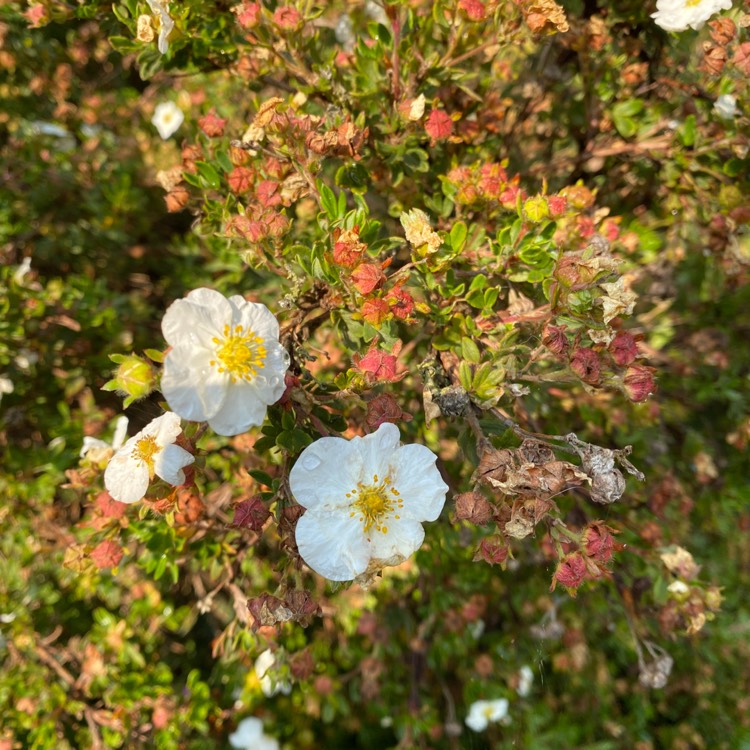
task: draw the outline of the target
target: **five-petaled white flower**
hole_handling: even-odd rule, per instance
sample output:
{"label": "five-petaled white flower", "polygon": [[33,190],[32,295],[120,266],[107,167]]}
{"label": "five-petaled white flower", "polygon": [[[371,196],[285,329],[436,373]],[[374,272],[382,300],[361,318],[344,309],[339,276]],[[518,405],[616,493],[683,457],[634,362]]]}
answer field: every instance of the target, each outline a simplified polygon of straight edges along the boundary
{"label": "five-petaled white flower", "polygon": [[168,40],[174,28],[175,24],[168,12],[168,3],[163,0],[147,0],[152,14],[159,19],[159,26],[158,49],[161,54],[166,54],[168,50]]}
{"label": "five-petaled white flower", "polygon": [[190,292],[185,299],[175,301],[168,309],[162,321],[163,335],[172,348],[165,358],[161,389],[171,409],[185,419],[196,421],[206,421],[217,434],[229,436],[239,434],[263,422],[268,406],[279,400],[285,389],[284,377],[289,361],[288,354],[279,341],[279,323],[265,305],[248,301],[237,295],[228,299],[219,292],[201,287]]}
{"label": "five-petaled white flower", "polygon": [[167,140],[177,131],[184,120],[184,115],[181,109],[172,101],[159,103],[156,107],[151,121],[157,130],[160,136],[163,140]]}
{"label": "five-petaled white flower", "polygon": [[482,700],[474,702],[470,707],[469,713],[465,720],[466,725],[475,732],[480,732],[486,730],[489,724],[498,722],[504,720],[508,715],[508,709],[509,705],[508,700],[504,698],[490,701]]}
{"label": "five-petaled white flower", "polygon": [[388,565],[397,565],[415,552],[423,543],[424,533],[421,521],[435,521],[442,510],[448,488],[435,465],[436,457],[427,447],[415,444],[400,446],[398,427],[384,422],[375,433],[349,440],[324,436],[305,449],[290,472],[289,483],[293,496],[307,510],[297,523],[296,540],[301,557],[311,568],[329,580],[344,581],[371,574]]}
{"label": "five-petaled white flower", "polygon": [[262,720],[255,717],[247,717],[240,722],[236,731],[229,736],[229,742],[231,746],[237,750],[279,750],[279,744],[277,740],[264,733]]}
{"label": "five-petaled white flower", "polygon": [[174,442],[181,432],[180,417],[172,412],[168,412],[153,420],[140,432],[131,438],[114,455],[107,466],[104,476],[105,486],[112,498],[124,503],[133,503],[143,498],[152,479],[157,476],[173,486],[182,485],[186,480],[183,468],[195,461],[194,456]]}
{"label": "five-petaled white flower", "polygon": [[732,6],[732,0],[657,0],[657,11],[651,15],[656,24],[667,31],[680,32],[689,28],[700,29],[711,16],[721,10],[729,10]]}

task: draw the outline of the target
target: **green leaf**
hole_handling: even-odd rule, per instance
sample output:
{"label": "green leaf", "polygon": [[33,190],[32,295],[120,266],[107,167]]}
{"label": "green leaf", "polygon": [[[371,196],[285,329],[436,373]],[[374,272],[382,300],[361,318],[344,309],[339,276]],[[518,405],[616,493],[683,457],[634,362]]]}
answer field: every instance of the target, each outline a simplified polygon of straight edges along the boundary
{"label": "green leaf", "polygon": [[467,337],[463,337],[461,343],[462,358],[470,363],[477,364],[480,362],[481,356],[480,351],[476,343],[471,339]]}
{"label": "green leaf", "polygon": [[677,137],[682,145],[687,147],[691,147],[695,144],[697,128],[695,115],[688,115],[682,124],[677,128],[676,133]]}
{"label": "green leaf", "polygon": [[338,206],[336,197],[334,193],[326,184],[319,180],[318,185],[318,189],[322,207],[325,212],[330,218],[335,220],[338,215]]}
{"label": "green leaf", "polygon": [[213,189],[218,189],[221,184],[221,177],[218,171],[209,163],[201,161],[196,161],[195,163],[200,177],[203,183],[202,187],[207,187]]}
{"label": "green leaf", "polygon": [[634,136],[638,129],[638,123],[634,118],[643,110],[644,106],[643,101],[636,99],[632,99],[620,103],[614,106],[612,112],[613,121],[618,132],[625,138],[630,138]]}
{"label": "green leaf", "polygon": [[450,233],[450,244],[455,253],[459,253],[463,248],[465,244],[467,236],[467,225],[462,221],[458,221],[452,226]]}

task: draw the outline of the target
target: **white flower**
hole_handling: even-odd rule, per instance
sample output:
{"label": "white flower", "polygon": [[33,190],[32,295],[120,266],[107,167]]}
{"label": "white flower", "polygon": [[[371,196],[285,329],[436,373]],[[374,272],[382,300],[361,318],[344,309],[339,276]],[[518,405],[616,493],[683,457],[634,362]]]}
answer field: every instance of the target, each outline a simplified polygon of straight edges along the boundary
{"label": "white flower", "polygon": [[[111,444],[103,440],[88,436],[83,436],[83,444],[79,454],[79,458],[84,458],[90,451],[102,452],[100,451],[115,452],[121,448],[127,434],[128,418],[124,416],[119,416],[116,423],[114,435]],[[98,457],[94,457],[95,462]]]}
{"label": "white flower", "polygon": [[727,94],[718,97],[713,106],[713,108],[717,115],[723,119],[733,119],[737,114],[737,100],[735,96]]}
{"label": "white flower", "polygon": [[284,377],[289,361],[288,352],[280,345],[278,321],[265,305],[249,302],[237,294],[228,299],[216,291],[201,287],[190,292],[185,299],[174,302],[168,309],[162,321],[163,335],[172,348],[165,358],[161,390],[173,411],[188,420],[206,421],[217,434],[229,436],[239,434],[263,422],[268,406],[279,400],[285,389]]}
{"label": "white flower", "polygon": [[342,14],[338,20],[335,29],[335,35],[336,39],[347,52],[353,50],[356,40],[352,19],[348,14]]}
{"label": "white flower", "polygon": [[475,732],[480,732],[486,730],[489,724],[499,722],[507,717],[509,704],[507,699],[498,699],[490,701],[481,700],[473,703],[465,720],[466,725]]}
{"label": "white flower", "polygon": [[181,109],[172,101],[159,103],[155,109],[151,122],[155,127],[163,140],[167,140],[177,131],[184,120],[184,115]]}
{"label": "white flower", "polygon": [[732,6],[732,0],[657,0],[657,12],[651,15],[657,25],[668,31],[675,32],[685,31],[688,27],[699,30],[713,14],[721,10],[729,10]]}
{"label": "white flower", "polygon": [[524,665],[519,671],[518,678],[517,692],[519,696],[524,697],[529,696],[534,679],[534,674],[532,669],[528,665]]}
{"label": "white flower", "polygon": [[236,731],[229,736],[229,742],[231,746],[237,750],[279,750],[279,744],[276,739],[267,735],[263,731],[263,724],[261,720],[255,717],[247,717],[240,722]]}
{"label": "white flower", "polygon": [[140,432],[128,440],[122,448],[117,451],[107,466],[104,476],[105,487],[114,499],[124,503],[133,503],[143,498],[154,474],[175,487],[185,483],[185,476],[183,468],[194,462],[194,456],[174,443],[181,431],[179,416],[172,412],[168,412],[153,420]]}
{"label": "white flower", "polygon": [[289,480],[291,491],[298,502],[307,509],[296,525],[296,539],[300,554],[311,568],[329,580],[346,581],[402,562],[420,547],[425,536],[421,521],[436,521],[444,505],[447,487],[435,465],[436,456],[423,445],[399,445],[399,429],[391,423],[383,423],[374,434],[348,441],[341,438],[325,437],[314,442],[303,451],[290,473]]}
{"label": "white flower", "polygon": [[0,401],[3,395],[7,394],[11,394],[14,390],[14,385],[12,381],[7,377],[3,375],[0,375]]}
{"label": "white flower", "polygon": [[291,692],[292,686],[289,681],[274,674],[273,671],[276,664],[276,659],[272,650],[268,649],[260,654],[255,661],[254,668],[260,683],[262,691],[266,697],[271,697],[279,693],[287,695]]}
{"label": "white flower", "polygon": [[367,0],[365,7],[365,15],[369,18],[389,28],[390,23],[387,14],[382,6],[373,0]]}
{"label": "white flower", "polygon": [[168,39],[174,28],[175,24],[168,12],[168,3],[163,0],[147,0],[152,13],[159,19],[159,26],[158,49],[161,54],[166,54],[168,50]]}

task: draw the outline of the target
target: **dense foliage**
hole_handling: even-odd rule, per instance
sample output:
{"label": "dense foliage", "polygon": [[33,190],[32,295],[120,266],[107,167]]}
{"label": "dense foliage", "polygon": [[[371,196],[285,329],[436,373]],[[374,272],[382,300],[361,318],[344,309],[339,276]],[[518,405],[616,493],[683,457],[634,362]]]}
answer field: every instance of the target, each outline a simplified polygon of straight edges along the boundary
{"label": "dense foliage", "polygon": [[[255,3],[212,0],[9,1],[0,8],[0,429],[0,660],[0,748],[403,748],[738,748],[750,746],[750,645],[747,449],[750,438],[750,122],[749,118],[750,18],[740,2],[706,0],[654,3],[534,0]],[[406,448],[390,449],[434,494],[416,555],[366,561],[347,581],[323,579],[308,549],[335,557],[350,544],[315,518],[308,494],[335,494],[355,457],[392,432],[395,424]],[[190,346],[215,341],[220,362],[255,384],[264,360],[269,377],[254,422],[228,401],[208,411]],[[224,300],[280,329],[238,351],[242,330],[205,334]],[[146,497],[125,505],[122,485],[146,465]],[[143,438],[166,410],[174,435]],[[163,450],[181,464],[154,472],[152,456]],[[360,485],[359,510],[382,496]]]}

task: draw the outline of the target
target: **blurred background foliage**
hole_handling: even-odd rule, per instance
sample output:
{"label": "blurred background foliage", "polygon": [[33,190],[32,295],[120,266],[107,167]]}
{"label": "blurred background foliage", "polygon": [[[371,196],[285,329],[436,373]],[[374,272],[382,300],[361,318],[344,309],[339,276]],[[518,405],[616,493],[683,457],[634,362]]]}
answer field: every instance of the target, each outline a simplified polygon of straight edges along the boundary
{"label": "blurred background foliage", "polygon": [[[748,18],[739,1],[725,23],[670,36],[653,24],[648,3],[441,2],[244,4],[190,0],[165,6],[175,23],[166,55],[158,51],[159,13],[139,0],[23,3],[12,0],[0,7],[0,306],[0,493],[3,531],[0,570],[0,748],[221,748],[244,715],[260,716],[267,732],[287,748],[750,748],[749,579],[747,445],[750,440],[750,234],[747,86]],[[570,594],[549,588],[560,553],[543,523],[498,567],[474,559],[481,540],[500,538],[448,507],[416,557],[366,589],[328,585],[297,564],[290,532],[296,516],[283,491],[285,474],[316,428],[361,431],[375,394],[390,393],[413,419],[399,421],[405,440],[424,442],[438,452],[453,495],[468,491],[477,459],[474,434],[459,416],[426,421],[419,362],[439,352],[443,369],[467,367],[456,379],[485,411],[481,424],[497,450],[519,443],[488,411],[495,407],[532,433],[577,435],[606,448],[633,446],[631,460],[646,476],[613,505],[595,508],[576,492],[557,499],[565,524],[579,530],[596,517],[620,532],[612,572]],[[102,461],[79,455],[85,435],[110,440],[122,399],[100,389],[112,375],[111,354],[160,348],[160,318],[170,302],[203,285],[265,301],[286,327],[300,389],[313,401],[271,408],[264,431],[231,439],[202,436],[198,488],[122,510],[102,492]],[[591,278],[564,292],[561,257],[572,257],[595,236],[604,237],[639,299],[633,314],[616,322],[637,339],[643,363],[655,368],[658,391],[647,400],[629,399],[618,368],[585,336],[604,327]],[[373,266],[391,262],[388,291],[361,294],[332,248],[339,234],[356,226]],[[595,350],[606,374],[588,383],[543,350],[541,324],[567,324],[567,345]],[[409,255],[397,217],[413,207],[426,210],[446,242],[436,256]],[[659,558],[670,544],[688,549],[701,569],[690,572],[691,602],[678,601],[666,588],[677,576]],[[463,721],[474,700],[508,698],[509,720],[474,734]],[[370,378],[352,355],[399,353],[406,376],[397,382]],[[160,139],[150,119],[161,101],[177,102],[186,119],[172,139]],[[292,687],[269,696],[253,666],[257,656],[272,647],[275,679]],[[274,514],[254,527],[236,522],[236,505],[257,496]],[[156,394],[126,409],[132,435],[160,411]],[[283,598],[295,615],[283,623],[257,616],[264,594]],[[662,689],[638,679],[666,654],[675,662]],[[477,181],[500,170],[508,196],[488,198]],[[728,93],[736,97],[737,114],[722,118],[713,103]],[[385,300],[386,318],[368,317],[366,301]],[[151,17],[152,39],[138,38],[138,16]],[[533,669],[533,686],[518,690],[523,666]],[[555,216],[553,197],[564,199],[565,212]]]}

